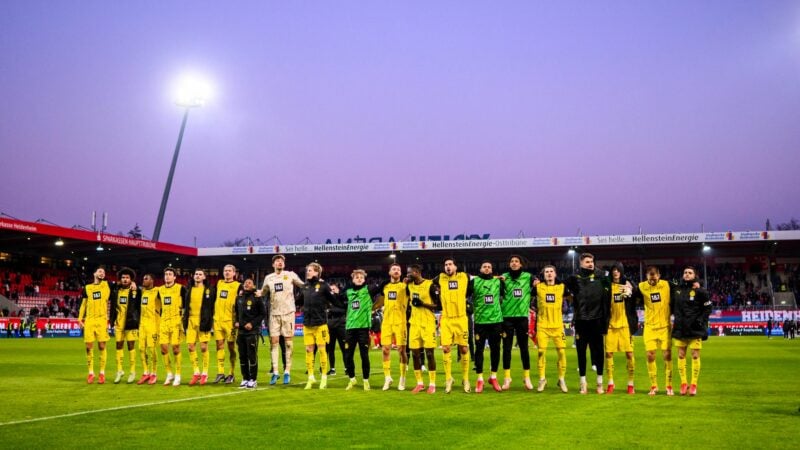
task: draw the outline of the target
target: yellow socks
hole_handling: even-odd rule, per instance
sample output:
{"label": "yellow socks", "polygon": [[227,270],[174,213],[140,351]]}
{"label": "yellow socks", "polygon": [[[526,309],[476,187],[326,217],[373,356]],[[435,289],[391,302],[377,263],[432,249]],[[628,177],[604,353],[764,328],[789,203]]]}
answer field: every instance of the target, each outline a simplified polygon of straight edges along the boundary
{"label": "yellow socks", "polygon": [[86,354],[87,359],[88,373],[93,374],[94,372],[94,353],[93,348],[89,348]]}
{"label": "yellow socks", "polygon": [[202,352],[202,371],[203,375],[208,373],[210,358],[210,352],[208,351],[204,351],[206,352]]}
{"label": "yellow socks", "polygon": [[387,379],[391,377],[391,364],[390,360],[387,360],[382,362],[383,371],[384,375]]}
{"label": "yellow socks", "polygon": [[627,360],[628,384],[632,385],[634,381],[635,361],[635,357],[632,356],[631,359]]}
{"label": "yellow socks", "polygon": [[467,381],[469,380],[470,364],[470,354],[468,353],[464,353],[466,354],[462,354],[461,360],[462,378],[463,380]]}
{"label": "yellow socks", "polygon": [[678,361],[678,369],[679,375],[681,382],[681,384],[687,384],[687,362],[685,358],[679,358]]}
{"label": "yellow socks", "polygon": [[562,348],[563,349],[557,349],[558,359],[557,365],[558,371],[558,375],[559,379],[564,379],[566,372],[566,350]]}
{"label": "yellow socks", "polygon": [[692,375],[691,384],[696,385],[698,381],[701,365],[700,359],[699,357],[695,359],[692,359]]}
{"label": "yellow socks", "polygon": [[220,350],[217,350],[216,357],[217,355],[218,370],[218,374],[224,374],[225,349],[224,348]]}
{"label": "yellow socks", "polygon": [[665,361],[665,379],[666,385],[667,387],[672,386],[672,375],[673,367],[672,362],[670,359],[669,361]]}
{"label": "yellow socks", "polygon": [[116,371],[119,372],[123,371],[123,366],[124,350],[122,349],[117,349],[115,354],[116,366]]}
{"label": "yellow socks", "polygon": [[305,355],[305,359],[307,371],[307,374],[309,378],[314,378],[314,356],[313,352],[309,352],[307,351]]}
{"label": "yellow socks", "polygon": [[657,386],[657,370],[656,363],[657,362],[653,361],[652,362],[648,360],[647,363],[647,369],[650,381],[651,386]]}
{"label": "yellow socks", "polygon": [[105,349],[100,350],[100,373],[105,373],[106,364],[107,360],[107,349],[103,348]]}
{"label": "yellow socks", "polygon": [[195,374],[200,373],[198,357],[197,352],[197,350],[190,350],[189,353],[190,359],[192,366],[194,375]]}
{"label": "yellow socks", "polygon": [[545,379],[546,361],[546,352],[540,348],[538,351],[538,355],[537,364],[539,378],[540,380]]}
{"label": "yellow socks", "polygon": [[614,375],[614,360],[613,355],[610,357],[606,356],[606,367],[605,372],[608,378],[610,384],[613,383]]}
{"label": "yellow socks", "polygon": [[443,361],[446,381],[452,379],[452,351],[443,354]]}

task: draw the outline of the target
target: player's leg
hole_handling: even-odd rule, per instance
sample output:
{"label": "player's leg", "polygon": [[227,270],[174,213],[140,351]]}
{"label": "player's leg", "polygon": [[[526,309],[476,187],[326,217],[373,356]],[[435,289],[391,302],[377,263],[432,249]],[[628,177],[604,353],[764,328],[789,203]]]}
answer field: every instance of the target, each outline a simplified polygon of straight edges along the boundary
{"label": "player's leg", "polygon": [[[558,386],[564,394],[568,392],[567,385],[565,379],[567,365],[566,354],[566,340],[563,328],[557,330],[554,339],[557,355]],[[541,338],[539,341],[541,345]]]}
{"label": "player's leg", "polygon": [[701,342],[698,338],[692,345],[697,348],[691,348],[692,353],[692,373],[691,384],[689,394],[692,396],[696,395],[697,391],[697,385],[699,377],[701,367],[700,354],[701,347]]}
{"label": "player's leg", "polygon": [[538,334],[539,334],[537,353],[537,368],[539,379],[537,390],[538,392],[542,392],[546,386],[547,383],[546,378],[546,355],[549,344],[551,340],[549,330],[541,329]]}
{"label": "player's leg", "polygon": [[220,328],[215,329],[216,345],[217,373],[214,383],[219,383],[225,380],[225,371],[224,367],[225,357],[225,342],[227,338],[227,333],[225,329]]}
{"label": "player's leg", "polygon": [[580,394],[587,394],[587,386],[586,377],[587,365],[586,352],[589,345],[589,331],[590,331],[586,325],[586,321],[580,320],[575,320],[575,339],[577,354],[580,383]]}
{"label": "player's leg", "polygon": [[114,327],[115,350],[116,376],[114,380],[114,384],[120,383],[122,378],[124,375],[123,365],[124,355],[124,330],[120,327]]}
{"label": "player's leg", "polygon": [[665,329],[667,336],[663,341],[662,351],[664,362],[665,372],[666,394],[671,396],[673,395],[672,384],[672,376],[673,368],[671,350],[672,344],[671,339],[668,335],[669,331]]}
{"label": "player's leg", "polygon": [[330,337],[327,324],[324,324],[319,327],[317,336],[315,338],[320,350],[320,360],[321,372],[320,389],[327,389],[327,375],[329,367],[328,363],[327,354],[324,350],[326,344],[330,341]]}
{"label": "player's leg", "polygon": [[370,342],[369,329],[364,329],[359,332],[358,341],[358,346],[360,354],[361,362],[362,374],[364,382],[364,390],[370,390],[369,380],[370,372],[370,363],[369,356]]}
{"label": "player's leg", "polygon": [[241,376],[240,388],[246,388],[251,376],[249,361],[249,349],[247,343],[247,336],[240,333],[237,337],[237,344],[239,355],[239,361]]}
{"label": "player's leg", "polygon": [[345,341],[344,360],[345,372],[349,380],[346,390],[352,390],[354,386],[356,386],[357,382],[355,375],[354,355],[356,350],[357,340],[356,330],[348,329],[345,333]]}
{"label": "player's leg", "polygon": [[520,356],[523,368],[523,381],[524,385],[527,390],[532,390],[533,386],[530,379],[530,362],[528,329],[529,329],[528,317],[514,318],[515,324],[515,333],[520,352]]}
{"label": "player's leg", "polygon": [[658,346],[658,341],[655,331],[645,328],[644,332],[644,336],[647,364],[648,375],[651,387],[649,395],[655,395],[658,391],[656,357],[656,350]]}
{"label": "player's leg", "polygon": [[501,353],[501,344],[502,324],[497,324],[489,327],[488,339],[490,355],[490,373],[489,382],[495,391],[500,392],[501,388],[497,379],[497,374],[499,366]]}
{"label": "player's leg", "polygon": [[127,382],[129,384],[133,383],[136,379],[136,363],[137,355],[135,350],[136,342],[138,339],[138,330],[132,330],[126,333],[126,340],[129,359],[129,376]]}
{"label": "player's leg", "polygon": [[295,313],[288,313],[281,318],[280,334],[283,338],[282,355],[282,359],[284,370],[284,375],[283,384],[288,385],[290,382],[290,375],[292,366],[293,348],[293,341],[295,326]]}
{"label": "player's leg", "polygon": [[[442,320],[440,324],[440,340],[443,356],[442,355],[445,375],[445,393],[450,393],[452,388],[453,381],[452,374],[452,351],[451,353],[453,342],[453,330],[450,325],[450,321],[446,320]],[[429,372],[433,372],[434,368],[429,368]]]}
{"label": "player's leg", "polygon": [[385,320],[383,324],[384,329],[382,330],[381,337],[382,365],[382,369],[384,376],[384,384],[382,390],[389,390],[393,381],[391,374],[391,350],[392,338],[395,336],[390,327]]}
{"label": "player's leg", "polygon": [[304,389],[311,389],[316,380],[314,374],[314,369],[315,355],[314,353],[316,344],[314,335],[316,327],[304,326],[303,337],[306,352],[305,353],[305,358],[307,378],[307,383]]}
{"label": "player's leg", "polygon": [[474,343],[474,360],[477,376],[476,389],[476,393],[482,393],[484,381],[483,375],[484,361],[484,348],[485,350],[487,336],[486,335],[487,327],[480,324],[475,324],[475,327],[473,335]]}
{"label": "player's leg", "polygon": [[504,371],[504,381],[502,387],[503,390],[507,390],[510,388],[511,380],[511,364],[514,335],[514,326],[509,317],[503,321],[502,342],[502,363]]}
{"label": "player's leg", "polygon": [[597,380],[597,394],[604,394],[603,383],[604,359],[605,354],[603,346],[604,342],[603,337],[603,329],[602,319],[592,321],[592,330],[590,344],[590,350],[593,366],[596,366]]}

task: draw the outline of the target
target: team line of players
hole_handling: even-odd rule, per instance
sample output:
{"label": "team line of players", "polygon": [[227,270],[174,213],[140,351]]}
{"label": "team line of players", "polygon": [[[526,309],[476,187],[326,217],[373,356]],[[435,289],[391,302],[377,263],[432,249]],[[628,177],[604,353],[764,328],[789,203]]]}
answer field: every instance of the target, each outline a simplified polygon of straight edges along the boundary
{"label": "team line of players", "polygon": [[[545,389],[546,349],[552,341],[557,352],[558,388],[566,393],[566,346],[562,311],[565,300],[573,304],[581,393],[587,393],[587,347],[597,371],[597,393],[614,392],[613,353],[624,352],[627,358],[628,394],[633,394],[634,361],[632,336],[638,328],[637,303],[645,307],[644,337],[651,396],[658,393],[656,351],[663,351],[667,395],[672,395],[672,339],[678,348],[678,364],[682,395],[696,395],[700,366],[700,350],[706,337],[710,303],[707,292],[699,285],[694,267],[685,267],[679,286],[660,279],[658,267],[647,267],[647,280],[633,287],[624,277],[623,267],[616,263],[609,273],[595,270],[593,254],[581,254],[579,273],[558,280],[555,266],[545,266],[539,278],[524,270],[523,258],[511,255],[506,273],[495,275],[491,261],[482,262],[479,274],[473,277],[459,271],[454,258],[445,259],[442,273],[432,279],[423,279],[420,266],[410,265],[404,278],[400,264],[390,265],[389,280],[378,286],[368,287],[364,270],[354,270],[351,283],[342,291],[322,280],[322,266],[313,262],[306,267],[305,281],[286,269],[283,255],[273,257],[274,272],[266,276],[260,290],[252,280],[235,281],[235,267],[227,265],[216,288],[206,287],[204,270],[196,270],[188,289],[176,283],[173,269],[164,270],[164,286],[154,287],[152,275],[145,275],[140,290],[133,281],[135,274],[129,269],[120,270],[118,285],[108,285],[103,268],[96,269],[93,283],[85,287],[79,317],[84,328],[90,383],[94,382],[93,342],[98,341],[101,368],[98,383],[105,382],[105,343],[108,339],[106,311],[109,300],[117,341],[117,384],[122,378],[123,342],[128,342],[131,369],[128,383],[136,381],[134,344],[138,339],[144,372],[137,384],[156,384],[156,348],[160,346],[167,374],[164,385],[181,385],[181,342],[186,341],[194,370],[190,385],[207,383],[209,362],[208,344],[213,329],[217,347],[218,374],[214,382],[233,383],[237,343],[242,377],[241,387],[256,388],[258,375],[257,350],[263,320],[270,331],[272,367],[270,385],[279,381],[280,337],[286,338],[283,383],[289,385],[296,306],[302,308],[308,390],[317,383],[314,373],[316,348],[320,348],[321,390],[327,387],[328,359],[325,349],[331,337],[328,327],[328,310],[346,309],[345,340],[345,364],[351,390],[356,386],[354,355],[357,347],[361,356],[364,389],[369,390],[369,330],[373,310],[385,308],[381,337],[385,391],[393,386],[390,352],[395,343],[400,357],[399,390],[405,390],[409,345],[416,384],[411,393],[436,393],[435,353],[437,329],[435,311],[441,311],[439,330],[445,376],[445,392],[451,393],[453,384],[451,347],[459,348],[463,390],[471,393],[469,335],[473,330],[475,346],[476,392],[484,391],[483,355],[488,342],[491,374],[487,382],[498,392],[511,388],[511,351],[515,335],[519,345],[524,388],[532,390],[527,335],[530,308],[537,312],[539,393]],[[427,390],[422,375],[422,351],[429,365]],[[692,379],[687,381],[686,349],[692,353]],[[497,377],[502,345],[504,376],[502,387]],[[230,371],[225,374],[225,342],[231,359]],[[607,362],[608,385],[604,389],[603,364]],[[200,343],[203,364],[199,362],[195,344]]]}

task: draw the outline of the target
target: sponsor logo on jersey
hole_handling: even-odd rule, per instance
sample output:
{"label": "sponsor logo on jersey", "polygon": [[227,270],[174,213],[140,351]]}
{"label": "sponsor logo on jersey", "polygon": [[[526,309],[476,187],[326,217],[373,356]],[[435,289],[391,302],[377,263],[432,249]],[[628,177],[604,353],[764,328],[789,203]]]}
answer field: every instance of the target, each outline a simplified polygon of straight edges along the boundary
{"label": "sponsor logo on jersey", "polygon": [[102,295],[101,292],[93,292],[92,295],[92,299],[96,300],[100,299]]}
{"label": "sponsor logo on jersey", "polygon": [[484,304],[489,305],[495,304],[494,303],[494,296],[492,295],[485,295],[484,298]]}
{"label": "sponsor logo on jersey", "polygon": [[623,299],[621,294],[619,293],[615,293],[613,296],[613,300],[615,303],[619,303],[623,302]]}
{"label": "sponsor logo on jersey", "polygon": [[513,290],[513,296],[516,298],[521,298],[522,296],[522,289],[516,288],[514,289]]}
{"label": "sponsor logo on jersey", "polygon": [[555,303],[556,298],[554,294],[548,293],[546,294],[545,295],[545,299],[546,303]]}
{"label": "sponsor logo on jersey", "polygon": [[452,290],[458,289],[458,282],[456,281],[449,281],[448,286],[449,289]]}
{"label": "sponsor logo on jersey", "polygon": [[651,303],[657,303],[661,302],[661,297],[660,293],[651,293],[650,295]]}
{"label": "sponsor logo on jersey", "polygon": [[282,292],[283,290],[283,284],[282,282],[280,283],[276,283],[274,284],[274,288],[275,292]]}
{"label": "sponsor logo on jersey", "polygon": [[397,292],[395,291],[389,291],[388,293],[388,297],[386,297],[390,300],[396,300],[397,298]]}

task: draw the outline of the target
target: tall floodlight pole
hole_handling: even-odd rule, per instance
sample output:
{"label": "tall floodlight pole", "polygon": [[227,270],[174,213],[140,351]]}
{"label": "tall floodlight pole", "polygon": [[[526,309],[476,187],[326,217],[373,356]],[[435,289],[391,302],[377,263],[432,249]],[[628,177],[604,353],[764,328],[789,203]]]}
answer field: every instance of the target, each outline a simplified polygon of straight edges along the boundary
{"label": "tall floodlight pole", "polygon": [[184,112],[182,121],[170,168],[165,187],[155,227],[152,238],[153,241],[158,241],[159,239],[164,217],[176,166],[188,117],[190,109],[202,106],[203,105],[207,89],[204,84],[195,80],[185,80],[180,88],[176,104],[184,108]]}

